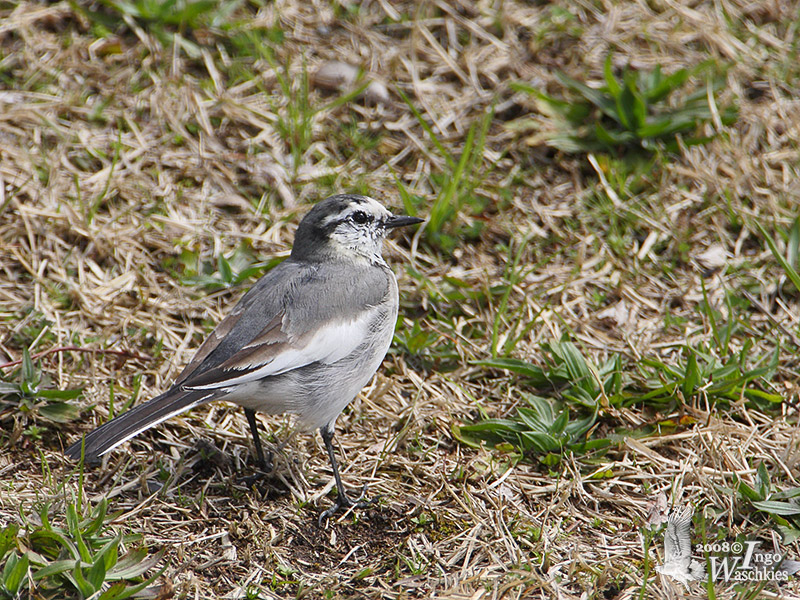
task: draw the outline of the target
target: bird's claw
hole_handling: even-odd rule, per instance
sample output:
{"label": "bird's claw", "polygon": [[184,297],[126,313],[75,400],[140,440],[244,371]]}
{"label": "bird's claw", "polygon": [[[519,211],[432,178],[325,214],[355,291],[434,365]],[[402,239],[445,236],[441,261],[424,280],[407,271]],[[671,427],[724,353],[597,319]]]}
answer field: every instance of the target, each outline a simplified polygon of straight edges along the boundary
{"label": "bird's claw", "polygon": [[264,460],[260,464],[260,468],[257,468],[253,474],[248,476],[242,477],[239,481],[247,487],[250,488],[258,481],[264,479],[273,472],[274,467],[273,458],[273,453],[270,451],[265,454]]}
{"label": "bird's claw", "polygon": [[367,508],[374,505],[376,499],[366,498],[367,487],[366,483],[362,488],[359,496],[354,500],[343,494],[338,496],[333,506],[320,514],[318,521],[319,526],[322,526],[323,522],[337,513],[340,509],[363,508]]}

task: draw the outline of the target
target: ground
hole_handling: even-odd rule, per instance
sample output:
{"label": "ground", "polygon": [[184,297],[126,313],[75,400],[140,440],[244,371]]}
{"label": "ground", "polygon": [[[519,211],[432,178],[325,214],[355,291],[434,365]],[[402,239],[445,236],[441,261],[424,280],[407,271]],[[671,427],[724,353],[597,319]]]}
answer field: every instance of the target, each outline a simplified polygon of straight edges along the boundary
{"label": "ground", "polygon": [[[662,516],[674,506],[694,506],[693,544],[708,545],[775,538],[782,554],[798,558],[797,484],[798,319],[800,280],[797,276],[800,120],[797,6],[789,2],[445,2],[155,2],[110,0],[96,3],[0,3],[0,487],[0,526],[21,528],[0,549],[6,598],[14,559],[36,545],[30,531],[108,506],[103,536],[126,535],[122,548],[143,550],[164,569],[148,590],[161,598],[548,598],[799,597],[799,583],[676,582],[655,572],[664,557]],[[246,420],[239,408],[218,403],[172,419],[83,470],[64,458],[63,449],[110,415],[164,391],[208,333],[259,275],[288,253],[298,221],[312,203],[336,192],[368,193],[394,210],[426,217],[426,224],[392,237],[384,254],[398,276],[402,303],[395,342],[380,371],[338,420],[336,440],[346,485],[355,492],[365,483],[374,505],[317,523],[336,493],[320,436],[294,431],[291,417],[259,417],[276,462],[274,472],[251,485],[244,480],[255,468]],[[678,110],[696,92],[703,106],[680,135],[641,144],[628,138],[570,149],[553,137],[561,113],[536,91],[578,106],[564,75],[598,90],[610,74],[652,73],[657,65],[666,76],[687,68],[688,76],[659,107]],[[22,597],[89,598],[65,577],[33,577]],[[598,136],[592,124],[577,133]]]}

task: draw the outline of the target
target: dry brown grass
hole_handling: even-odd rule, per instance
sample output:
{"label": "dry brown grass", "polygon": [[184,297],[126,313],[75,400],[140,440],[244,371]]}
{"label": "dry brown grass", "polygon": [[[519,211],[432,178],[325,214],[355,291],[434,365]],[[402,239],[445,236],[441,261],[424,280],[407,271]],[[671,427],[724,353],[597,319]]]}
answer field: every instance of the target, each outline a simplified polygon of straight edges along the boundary
{"label": "dry brown grass", "polygon": [[[561,23],[546,5],[522,2],[362,2],[352,14],[338,3],[283,1],[247,10],[253,27],[279,27],[286,39],[275,47],[275,62],[297,81],[327,59],[354,63],[411,98],[442,142],[458,157],[468,128],[495,104],[482,167],[497,163],[477,191],[488,203],[484,214],[459,213],[455,224],[483,220],[482,236],[445,257],[430,249],[422,233],[390,243],[387,255],[399,275],[407,328],[415,321],[455,343],[456,370],[429,369],[398,350],[337,423],[347,485],[368,484],[378,506],[318,527],[315,520],[333,485],[320,439],[298,434],[280,451],[272,484],[252,491],[237,482],[252,464],[245,418],[236,408],[218,404],[172,420],[125,446],[86,476],[89,497],[111,497],[119,528],[144,534],[147,546],[168,548],[166,579],[180,598],[241,598],[251,585],[262,597],[451,598],[636,598],[705,597],[697,583],[690,592],[652,573],[645,582],[641,529],[657,493],[705,507],[708,521],[731,538],[766,524],[722,488],[734,486],[734,474],[749,482],[763,460],[783,489],[797,484],[797,363],[791,337],[797,334],[798,295],[775,294],[780,273],[751,223],[787,231],[797,212],[800,105],[791,84],[796,79],[797,14],[791,2],[564,3],[575,19]],[[133,20],[117,35],[101,38],[68,3],[0,5],[0,362],[18,360],[25,345],[35,352],[68,345],[130,354],[56,352],[40,360],[59,388],[83,387],[84,421],[47,430],[41,440],[23,433],[31,418],[3,411],[0,524],[55,490],[41,462],[61,481],[74,468],[60,456],[63,446],[106,417],[111,384],[118,403],[129,399],[141,373],[141,399],[153,396],[169,384],[204,336],[241,295],[241,288],[212,293],[180,283],[178,258],[184,250],[208,262],[243,245],[263,258],[288,251],[295,225],[308,204],[336,191],[363,190],[399,208],[393,170],[409,189],[432,202],[445,161],[395,90],[388,106],[357,102],[316,112],[298,165],[278,127],[289,103],[269,62],[222,53],[226,33],[210,28],[186,36],[203,45],[199,58],[159,42]],[[711,326],[699,310],[704,285],[711,305],[726,314],[725,292],[745,288],[761,303],[746,309],[747,326],[731,341],[736,350],[752,338],[754,356],[783,341],[777,383],[785,397],[782,413],[763,414],[742,404],[712,411],[699,398],[671,416],[631,407],[615,413],[616,426],[631,427],[689,414],[694,421],[668,434],[623,442],[596,465],[568,458],[552,469],[487,449],[471,450],[455,442],[451,427],[476,419],[479,405],[493,417],[512,413],[525,382],[474,367],[469,361],[487,358],[497,300],[465,305],[455,323],[448,324],[445,276],[458,277],[476,291],[498,284],[508,257],[499,244],[531,236],[522,260],[539,267],[514,287],[508,306],[537,323],[513,353],[538,364],[541,344],[569,333],[589,357],[673,358],[679,345],[709,343]],[[599,180],[588,162],[524,144],[502,125],[533,106],[507,86],[519,78],[555,91],[554,68],[597,81],[608,50],[637,67],[687,68],[709,58],[730,65],[724,100],[738,99],[740,120],[708,145],[687,149],[654,173],[619,253],[591,199]],[[373,149],[345,134],[344,123],[382,137]],[[762,591],[760,597],[798,597],[800,588],[795,583]],[[289,419],[262,419],[283,440],[291,428]],[[310,102],[321,107],[335,96],[315,89]],[[717,598],[739,598],[735,589],[717,586]],[[650,548],[650,566],[659,562],[663,546]],[[411,264],[428,283],[412,278],[402,265]],[[237,61],[253,78],[233,78]]]}

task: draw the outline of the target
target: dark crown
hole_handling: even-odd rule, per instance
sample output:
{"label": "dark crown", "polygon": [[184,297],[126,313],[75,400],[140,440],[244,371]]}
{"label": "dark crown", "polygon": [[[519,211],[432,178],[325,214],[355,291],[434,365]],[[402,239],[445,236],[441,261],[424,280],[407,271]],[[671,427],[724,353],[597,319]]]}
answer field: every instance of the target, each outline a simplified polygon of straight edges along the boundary
{"label": "dark crown", "polygon": [[343,213],[346,209],[354,204],[362,204],[368,199],[362,195],[339,194],[327,198],[316,204],[303,218],[298,226],[291,255],[295,260],[302,260],[325,250],[332,232],[340,222],[336,220],[327,221],[328,217]]}

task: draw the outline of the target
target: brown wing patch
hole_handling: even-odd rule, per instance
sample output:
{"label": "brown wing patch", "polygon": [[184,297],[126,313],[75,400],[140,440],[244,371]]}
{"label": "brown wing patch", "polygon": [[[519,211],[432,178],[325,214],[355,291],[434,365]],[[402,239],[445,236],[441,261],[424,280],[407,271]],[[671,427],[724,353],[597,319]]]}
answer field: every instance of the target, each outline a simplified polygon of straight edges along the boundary
{"label": "brown wing patch", "polygon": [[206,339],[197,351],[189,363],[184,368],[178,376],[173,385],[179,385],[184,383],[193,373],[197,368],[217,347],[221,341],[233,328],[239,320],[244,310],[235,310],[224,318],[214,330]]}
{"label": "brown wing patch", "polygon": [[248,345],[244,346],[226,361],[193,377],[188,377],[182,380],[181,384],[187,387],[200,387],[220,382],[231,377],[231,371],[235,372],[235,377],[245,374],[249,371],[259,368],[271,361],[286,348],[289,338],[281,329],[284,313],[280,312],[268,323]]}
{"label": "brown wing patch", "polygon": [[225,371],[233,370],[242,371],[261,366],[269,362],[282,350],[289,339],[287,335],[282,329],[283,318],[285,313],[281,312],[272,319],[251,342],[244,346],[233,356],[218,367]]}

